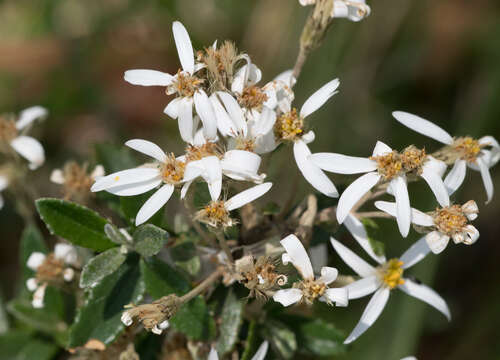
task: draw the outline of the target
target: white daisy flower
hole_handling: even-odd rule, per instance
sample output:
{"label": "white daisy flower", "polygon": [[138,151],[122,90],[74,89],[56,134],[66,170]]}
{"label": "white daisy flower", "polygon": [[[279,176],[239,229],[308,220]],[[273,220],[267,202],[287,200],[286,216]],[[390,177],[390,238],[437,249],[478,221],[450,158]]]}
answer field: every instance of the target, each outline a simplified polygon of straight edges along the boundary
{"label": "white daisy flower", "polygon": [[[54,183],[59,185],[63,185],[69,181],[74,180],[72,175],[76,175],[69,172],[73,169],[71,169],[54,169],[50,176],[50,181]],[[105,171],[103,165],[96,165],[92,172],[87,176],[93,181],[94,181],[101,177],[105,176]],[[86,170],[86,167],[80,168]],[[86,173],[83,175],[87,175]]]}
{"label": "white daisy flower", "polygon": [[309,257],[304,247],[301,242],[295,235],[292,234],[280,241],[286,252],[282,256],[282,261],[285,265],[291,262],[300,274],[303,280],[294,284],[293,288],[279,290],[273,295],[273,299],[284,306],[288,306],[303,301],[311,305],[316,299],[320,301],[344,307],[348,305],[348,294],[345,288],[330,288],[327,286],[336,280],[339,271],[335,268],[325,266],[321,268],[321,277],[315,278],[312,265]]}
{"label": "white daisy flower", "polygon": [[9,184],[9,180],[7,176],[1,175],[0,176],[0,209],[2,209],[4,205],[4,199],[1,193],[3,191],[7,188]]}
{"label": "white daisy flower", "polygon": [[[494,190],[489,168],[496,164],[500,159],[500,146],[496,139],[491,136],[485,136],[477,140],[468,136],[464,137],[453,137],[447,132],[438,126],[431,122],[415,115],[400,111],[395,111],[393,114],[397,121],[415,131],[432,138],[448,146],[452,151],[450,156],[453,156],[454,165],[446,177],[445,182],[447,188],[450,195],[460,187],[464,180],[467,166],[475,170],[480,171],[487,195],[487,203],[492,199]],[[485,147],[490,147],[489,151]]]}
{"label": "white daisy flower", "polygon": [[[268,342],[264,341],[259,347],[255,354],[254,355],[251,359],[252,360],[263,360],[265,357],[267,353],[268,349]],[[219,360],[218,354],[215,348],[211,348],[211,350],[208,356],[207,360]]]}
{"label": "white daisy flower", "polygon": [[374,293],[363,313],[359,322],[344,342],[346,344],[353,342],[369,328],[377,319],[383,310],[388,300],[391,290],[398,288],[409,295],[427,303],[442,313],[450,320],[451,316],[446,302],[432,289],[411,279],[403,277],[404,271],[423,259],[430,251],[424,237],[413,245],[399,258],[395,258],[385,262],[378,262],[378,267],[373,267],[332,237],[331,242],[338,255],[362,278],[344,287],[348,290],[348,299],[357,299]]}
{"label": "white daisy flower", "polygon": [[[445,207],[439,208],[427,214],[416,209],[411,208],[411,219],[413,224],[429,229],[429,233],[425,237],[427,244],[433,253],[437,254],[443,251],[448,244],[450,238],[456,243],[462,243],[470,245],[476,242],[479,237],[479,231],[472,225],[468,222],[477,218],[479,210],[475,201],[471,200],[461,206],[459,205],[452,205]],[[378,201],[374,203],[377,208],[393,216],[396,216],[396,204],[391,202],[382,201]]]}
{"label": "white daisy flower", "polygon": [[215,139],[217,130],[215,115],[211,104],[207,95],[202,87],[203,80],[195,76],[196,72],[205,66],[202,64],[196,64],[192,44],[188,32],[180,22],[174,21],[172,28],[175,42],[182,68],[174,75],[154,70],[149,70],[139,69],[126,71],[123,78],[128,82],[134,85],[151,86],[165,86],[167,90],[167,94],[177,94],[178,96],[168,104],[164,111],[169,116],[178,120],[180,134],[184,141],[191,143],[193,142],[193,105],[203,124],[203,131],[206,139]]}
{"label": "white daisy flower", "polygon": [[427,183],[442,206],[449,206],[449,195],[441,178],[446,168],[445,163],[427,155],[424,150],[420,150],[412,146],[408,147],[401,153],[394,151],[388,146],[382,142],[378,141],[370,158],[355,157],[332,153],[318,153],[311,156],[311,161],[323,170],[342,174],[349,174],[366,173],[349,185],[340,197],[336,213],[338,222],[342,223],[359,200],[375,186],[382,182],[389,182],[388,192],[396,197],[397,209],[397,219],[399,230],[405,238],[409,232],[411,219],[410,204],[408,195],[406,174],[411,173],[422,177]]}
{"label": "white daisy flower", "polygon": [[272,186],[272,183],[268,182],[250,188],[235,195],[229,199],[224,201],[219,199],[211,201],[210,203],[196,213],[195,219],[208,225],[214,227],[221,227],[223,228],[232,226],[236,223],[235,220],[230,217],[230,212],[239,208],[259,198],[269,191]]}
{"label": "white daisy flower", "polygon": [[16,120],[0,117],[0,149],[6,145],[10,146],[12,148],[22,157],[29,161],[29,169],[34,170],[42,165],[45,160],[44,150],[40,142],[32,137],[25,135],[32,123],[37,120],[45,118],[48,113],[46,109],[40,106],[34,106],[21,111],[21,112]]}
{"label": "white daisy flower", "polygon": [[317,110],[330,98],[337,93],[337,89],[339,85],[339,79],[334,79],[323,86],[309,97],[303,105],[298,113],[295,108],[289,107],[287,111],[280,115],[276,120],[274,131],[278,141],[289,141],[294,143],[293,152],[298,167],[305,179],[317,190],[327,196],[332,197],[338,197],[338,192],[331,180],[324,174],[322,170],[309,159],[311,152],[307,144],[313,141],[315,136],[313,131],[305,132],[304,119]]}
{"label": "white daisy flower", "polygon": [[[357,22],[369,16],[371,11],[370,7],[366,4],[365,0],[333,0],[333,7],[331,17],[336,18],[346,18],[352,21]],[[316,3],[316,0],[299,0],[299,3],[303,6],[312,5]]]}
{"label": "white daisy flower", "polygon": [[139,210],[136,217],[135,222],[137,226],[144,223],[149,219],[167,203],[173,193],[175,186],[183,184],[201,175],[200,171],[195,171],[198,169],[190,169],[189,174],[187,173],[185,156],[176,157],[172,154],[166,154],[160,147],[153,143],[145,140],[137,139],[133,139],[124,143],[131,148],[155,159],[154,163],[131,169],[123,170],[97,179],[91,188],[92,193],[104,190],[118,196],[132,196],[144,193],[161,186],[144,204]]}

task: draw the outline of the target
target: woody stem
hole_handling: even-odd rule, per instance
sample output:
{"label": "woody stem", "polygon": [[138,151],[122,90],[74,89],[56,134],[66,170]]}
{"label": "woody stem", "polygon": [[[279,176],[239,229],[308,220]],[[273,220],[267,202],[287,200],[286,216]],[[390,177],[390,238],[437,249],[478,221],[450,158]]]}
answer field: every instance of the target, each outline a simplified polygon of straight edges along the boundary
{"label": "woody stem", "polygon": [[181,297],[180,298],[181,303],[185,303],[202,293],[209,287],[222,275],[224,270],[223,268],[219,268],[210,275],[193,289],[186,294]]}

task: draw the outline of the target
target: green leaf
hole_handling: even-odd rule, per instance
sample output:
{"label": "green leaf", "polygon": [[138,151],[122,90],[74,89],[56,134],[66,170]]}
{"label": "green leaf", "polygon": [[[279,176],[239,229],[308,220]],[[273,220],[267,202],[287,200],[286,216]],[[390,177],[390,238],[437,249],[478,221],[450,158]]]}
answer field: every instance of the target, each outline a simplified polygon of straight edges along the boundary
{"label": "green leaf", "polygon": [[248,334],[246,339],[245,346],[243,353],[241,357],[241,360],[250,360],[253,353],[256,351],[257,347],[257,337],[258,339],[257,332],[257,323],[255,320],[251,320],[248,327]]}
{"label": "green leaf", "polygon": [[94,287],[105,277],[116,271],[123,263],[126,259],[126,255],[121,251],[121,247],[116,247],[107,250],[91,259],[83,268],[80,280],[80,287],[84,288],[89,287]]}
{"label": "green leaf", "polygon": [[385,245],[383,242],[376,240],[379,234],[379,227],[376,222],[369,218],[363,218],[359,221],[361,221],[367,233],[369,242],[373,250],[376,255],[381,256],[385,255]]}
{"label": "green leaf", "polygon": [[74,323],[70,330],[69,347],[74,347],[83,345],[90,339],[96,339],[101,341],[106,344],[111,343],[120,333],[124,327],[120,319],[121,315],[124,310],[124,306],[131,303],[136,303],[142,300],[145,289],[138,264],[138,256],[131,255],[115,272],[105,278],[95,287],[90,289],[86,295],[86,299],[84,304],[79,310]]}
{"label": "green leaf", "polygon": [[263,337],[269,340],[275,350],[279,353],[282,358],[287,359],[291,359],[297,349],[297,341],[294,333],[292,330],[282,323],[277,321],[272,320],[266,322],[263,331]]}
{"label": "green leaf", "polygon": [[211,199],[207,184],[203,182],[197,182],[192,185],[194,188],[193,204],[195,208],[200,208],[210,203]]}
{"label": "green leaf", "polygon": [[[137,214],[139,210],[149,198],[153,195],[156,190],[152,190],[145,193],[135,196],[126,196],[120,197],[120,203],[121,209],[125,217],[129,223],[133,226],[135,226],[135,219]],[[163,222],[164,212],[160,210],[153,215],[147,222],[161,227]]]}
{"label": "green leaf", "polygon": [[242,317],[244,305],[244,301],[237,298],[233,290],[231,288],[227,294],[221,314],[221,323],[219,329],[219,335],[216,347],[219,356],[223,356],[231,351],[234,347],[238,339],[239,332],[242,322]]}
{"label": "green leaf", "polygon": [[102,164],[105,169],[107,174],[116,172],[118,171],[136,167],[138,164],[132,155],[130,150],[124,146],[118,146],[111,144],[98,144],[95,146],[96,156],[98,163]]}
{"label": "green leaf", "polygon": [[189,339],[196,340],[208,340],[215,337],[216,329],[214,320],[203,298],[199,296],[187,303],[181,306],[177,313],[169,320],[173,328],[180,332],[184,333]]}
{"label": "green leaf", "polygon": [[70,202],[58,199],[47,198],[43,198],[36,201],[36,206],[42,220],[46,223],[47,227],[51,233],[66,239],[76,245],[92,249],[98,251],[103,251],[115,246],[108,238],[104,231],[104,227],[108,222],[93,211],[83,206]]}
{"label": "green leaf", "polygon": [[20,250],[20,263],[23,269],[23,287],[27,279],[34,276],[34,271],[26,266],[27,261],[30,256],[33,252],[40,252],[46,254],[48,251],[44,241],[43,237],[37,227],[33,225],[28,225],[24,230],[21,237]]}
{"label": "green leaf", "polygon": [[317,356],[332,356],[345,353],[346,349],[345,345],[343,343],[345,337],[344,333],[336,328],[333,324],[326,322],[321,319],[316,319],[311,321],[301,321],[296,324],[297,326],[292,328],[297,329],[296,333],[298,342],[298,347],[301,351],[305,351]]}
{"label": "green leaf", "polygon": [[149,257],[157,254],[164,246],[167,243],[169,235],[166,231],[154,225],[150,224],[146,224],[141,226],[135,231],[133,235],[134,243],[134,249],[140,254],[145,257]]}
{"label": "green leaf", "polygon": [[53,359],[55,355],[59,352],[59,348],[55,344],[49,343],[39,340],[34,339],[24,344],[21,350],[16,356],[15,360],[29,360],[33,359],[35,354],[37,360],[48,360]]}
{"label": "green leaf", "polygon": [[193,276],[197,275],[201,268],[201,262],[199,257],[197,253],[196,247],[194,243],[194,239],[187,234],[182,234],[180,238],[180,242],[175,246],[170,248],[170,254],[175,263],[175,265],[185,271],[190,275]]}
{"label": "green leaf", "polygon": [[18,330],[10,332],[1,336],[0,337],[0,360],[29,360],[34,359],[34,355],[37,360],[52,360],[59,350],[57,346],[40,340],[31,338],[31,334],[27,332]]}
{"label": "green leaf", "polygon": [[279,205],[277,203],[273,202],[268,202],[262,209],[262,213],[265,215],[275,215],[279,213],[281,209]]}
{"label": "green leaf", "polygon": [[104,231],[107,236],[110,240],[116,244],[121,245],[130,245],[130,240],[125,237],[125,235],[120,232],[113,224],[107,223],[104,227]]}
{"label": "green leaf", "polygon": [[3,295],[0,291],[0,335],[5,334],[9,329],[9,319],[8,319],[4,300]]}
{"label": "green leaf", "polygon": [[146,260],[142,258],[141,263],[141,271],[145,284],[147,293],[155,299],[161,298],[163,296],[174,293],[181,296],[190,290],[190,286],[183,276],[167,264],[155,258],[150,258]]}

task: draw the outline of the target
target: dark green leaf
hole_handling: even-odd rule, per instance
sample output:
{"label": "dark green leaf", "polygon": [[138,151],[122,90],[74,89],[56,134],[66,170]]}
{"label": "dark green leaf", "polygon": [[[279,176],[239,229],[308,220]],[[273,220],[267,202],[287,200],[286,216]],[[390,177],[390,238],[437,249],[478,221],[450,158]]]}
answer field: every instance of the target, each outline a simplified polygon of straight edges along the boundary
{"label": "dark green leaf", "polygon": [[291,359],[297,349],[297,341],[294,332],[284,324],[280,322],[272,320],[273,321],[267,321],[263,330],[263,336],[271,343],[273,348],[279,353],[282,358],[287,359]]}
{"label": "dark green leaf", "polygon": [[47,198],[43,198],[36,201],[37,210],[51,233],[66,239],[76,245],[92,249],[98,251],[102,251],[115,246],[108,238],[104,231],[104,227],[108,222],[92,210],[78,204],[58,199]]}
{"label": "dark green leaf", "polygon": [[118,146],[111,144],[97,144],[95,147],[97,161],[104,166],[107,174],[135,167],[139,165],[132,155],[130,150],[124,146]]}
{"label": "dark green leaf", "polygon": [[57,346],[40,340],[31,338],[31,334],[24,331],[13,331],[1,336],[0,337],[0,360],[31,360],[36,358],[38,360],[51,360],[57,353],[59,351]]}
{"label": "dark green leaf", "polygon": [[345,335],[332,324],[319,319],[316,319],[311,321],[301,321],[296,324],[296,334],[300,351],[305,351],[317,356],[332,356],[342,354],[346,351],[345,345],[343,343]]}
{"label": "dark green leaf", "polygon": [[208,204],[211,200],[211,199],[207,184],[204,182],[197,182],[191,186],[194,186],[194,189],[193,204],[195,208],[200,208]]}
{"label": "dark green leaf", "polygon": [[26,343],[16,357],[15,360],[33,360],[35,355],[37,360],[48,360],[53,359],[55,355],[60,351],[57,345],[39,340],[34,339]]}
{"label": "dark green leaf", "polygon": [[219,337],[216,346],[219,356],[223,356],[232,350],[237,342],[239,332],[242,322],[242,317],[244,305],[244,301],[237,298],[233,290],[231,288],[227,294],[221,314],[221,323],[219,329]]}
{"label": "dark green leaf", "polygon": [[174,293],[178,295],[184,294],[190,290],[189,283],[185,280],[183,276],[167,264],[155,258],[151,258],[146,260],[141,260],[141,271],[145,284],[147,293],[155,299],[161,298],[163,296]]}
{"label": "dark green leaf", "polygon": [[145,257],[149,257],[157,254],[163,247],[167,243],[169,235],[166,231],[154,225],[150,224],[146,224],[141,226],[135,231],[133,235],[134,243],[134,249],[140,254]]}
{"label": "dark green leaf", "polygon": [[80,287],[84,288],[87,287],[94,287],[105,277],[116,271],[123,263],[126,259],[126,255],[122,252],[120,247],[116,247],[107,250],[91,259],[83,268],[80,280]]}
{"label": "dark green leaf", "polygon": [[242,360],[250,360],[252,356],[252,354],[256,351],[257,347],[257,337],[258,339],[257,330],[257,326],[258,328],[257,321],[253,320],[249,322],[248,330],[248,334],[246,339],[245,346],[241,359]]}
{"label": "dark green leaf", "polygon": [[122,234],[114,225],[107,223],[104,227],[105,234],[107,235],[110,240],[116,244],[121,245],[130,245],[130,240],[126,238],[124,234]]}
{"label": "dark green leaf", "polygon": [[136,303],[142,300],[145,289],[138,264],[138,256],[129,256],[126,262],[123,263],[118,270],[102,280],[96,287],[90,289],[86,295],[86,299],[84,304],[80,309],[71,328],[69,342],[69,347],[74,347],[83,345],[90,339],[96,339],[101,341],[106,344],[111,343],[117,337],[124,327],[120,320],[121,315],[124,310],[124,306],[131,303]]}
{"label": "dark green leaf", "polygon": [[385,255],[385,244],[382,242],[375,239],[379,236],[379,227],[376,222],[369,218],[363,218],[359,221],[361,221],[367,233],[369,242],[373,250],[376,255],[381,256]]}
{"label": "dark green leaf", "polygon": [[197,297],[189,302],[181,306],[177,313],[170,320],[172,327],[178,331],[184,333],[189,338],[193,340],[208,340],[214,337],[216,331],[214,319],[210,314],[208,307],[202,297]]}
{"label": "dark green leaf", "polygon": [[196,247],[192,238],[187,234],[182,234],[180,243],[174,247],[170,248],[170,254],[175,263],[175,265],[187,272],[189,275],[194,276],[200,271],[201,265],[200,259],[197,255]]}
{"label": "dark green leaf", "polygon": [[7,316],[4,299],[2,294],[0,292],[0,335],[6,333],[9,329],[9,320]]}
{"label": "dark green leaf", "polygon": [[28,259],[33,252],[40,252],[46,254],[48,250],[44,242],[43,237],[38,229],[34,225],[30,225],[25,228],[21,237],[20,250],[20,263],[23,269],[23,283],[25,283],[27,279],[34,276],[34,271],[26,266]]}

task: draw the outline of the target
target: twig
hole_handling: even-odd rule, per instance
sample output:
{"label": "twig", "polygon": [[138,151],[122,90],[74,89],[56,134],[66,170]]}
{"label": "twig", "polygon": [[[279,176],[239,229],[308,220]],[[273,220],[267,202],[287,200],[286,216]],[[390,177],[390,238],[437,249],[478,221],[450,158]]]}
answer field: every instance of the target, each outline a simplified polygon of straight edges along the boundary
{"label": "twig", "polygon": [[222,276],[224,269],[222,268],[218,268],[217,270],[210,275],[193,289],[186,294],[179,298],[182,303],[184,303],[189,301],[203,292],[210,286],[221,276]]}
{"label": "twig", "polygon": [[215,233],[218,240],[221,248],[225,253],[231,263],[234,261],[231,251],[228,245],[227,244],[223,231],[219,230],[218,229]]}
{"label": "twig", "polygon": [[369,212],[359,212],[355,213],[355,216],[359,218],[393,218],[393,216],[384,212],[380,211],[371,211]]}

